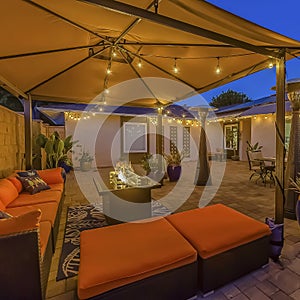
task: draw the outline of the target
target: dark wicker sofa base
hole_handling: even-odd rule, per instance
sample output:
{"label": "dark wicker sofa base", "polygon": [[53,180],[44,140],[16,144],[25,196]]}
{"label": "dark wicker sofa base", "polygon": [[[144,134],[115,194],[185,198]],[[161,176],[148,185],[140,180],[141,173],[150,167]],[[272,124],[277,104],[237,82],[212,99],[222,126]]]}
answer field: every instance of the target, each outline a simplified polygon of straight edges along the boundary
{"label": "dark wicker sofa base", "polygon": [[269,254],[268,252],[270,239],[268,235],[264,237],[219,254],[206,259],[201,258],[198,254],[199,270],[198,269],[199,289],[205,294],[246,274],[267,264],[269,259],[268,258]]}
{"label": "dark wicker sofa base", "polygon": [[152,300],[182,300],[191,298],[197,294],[197,271],[198,265],[196,260],[196,262],[152,276],[112,290],[88,299],[93,300],[131,300],[135,299]]}

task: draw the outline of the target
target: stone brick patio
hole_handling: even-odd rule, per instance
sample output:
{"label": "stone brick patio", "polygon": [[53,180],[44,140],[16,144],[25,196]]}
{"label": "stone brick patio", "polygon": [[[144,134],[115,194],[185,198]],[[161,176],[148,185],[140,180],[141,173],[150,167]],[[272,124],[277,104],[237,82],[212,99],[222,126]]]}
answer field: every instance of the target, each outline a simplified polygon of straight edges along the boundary
{"label": "stone brick patio", "polygon": [[[182,211],[198,207],[203,206],[211,194],[216,193],[212,200],[207,204],[222,203],[258,220],[264,221],[265,217],[274,217],[274,186],[264,185],[259,181],[256,185],[255,180],[249,181],[249,172],[247,162],[231,161],[225,163],[214,162],[212,170],[212,179],[213,185],[209,187],[193,187],[193,182],[196,166],[193,162],[183,163],[183,173],[181,183],[172,183],[165,179],[164,184],[160,189],[152,190],[152,197],[173,211]],[[289,299],[300,300],[300,228],[297,221],[285,219],[285,242],[280,263],[275,263],[271,261],[267,267],[255,271],[215,291],[215,293],[204,299],[211,300],[217,300],[228,299],[241,300],[245,299],[262,300],[266,299],[281,300]],[[62,216],[57,244],[51,267],[47,292],[47,300],[70,300],[77,299],[76,292],[77,278],[75,277],[56,282],[56,276],[63,239],[67,207],[71,205],[87,204],[87,200],[79,189],[75,176],[72,172],[67,178],[65,203]],[[95,202],[100,201],[93,184],[88,178],[86,173],[78,174],[79,179],[85,183],[85,194]],[[108,169],[104,169],[99,171],[106,176]],[[226,172],[222,178],[223,167]],[[218,189],[218,177],[221,183]],[[203,299],[199,294],[197,299]]]}

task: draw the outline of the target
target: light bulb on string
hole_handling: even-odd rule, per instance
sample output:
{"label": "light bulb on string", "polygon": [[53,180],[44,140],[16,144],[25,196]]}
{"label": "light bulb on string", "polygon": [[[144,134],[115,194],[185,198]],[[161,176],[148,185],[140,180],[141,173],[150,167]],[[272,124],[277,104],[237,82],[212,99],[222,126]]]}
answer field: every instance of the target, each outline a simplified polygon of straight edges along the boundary
{"label": "light bulb on string", "polygon": [[268,69],[269,67],[270,69],[274,67],[274,64],[272,60],[271,60],[268,65]]}
{"label": "light bulb on string", "polygon": [[117,54],[115,50],[112,50],[112,56],[115,57],[117,56]]}
{"label": "light bulb on string", "polygon": [[216,74],[220,74],[221,72],[220,63],[220,59],[221,58],[217,57],[217,65],[215,70]]}
{"label": "light bulb on string", "polygon": [[104,90],[105,94],[109,94],[109,89],[108,88],[104,88],[106,89]]}
{"label": "light bulb on string", "polygon": [[175,74],[179,73],[179,70],[177,66],[177,58],[175,58],[174,61],[173,71]]}
{"label": "light bulb on string", "polygon": [[139,68],[142,68],[142,63],[140,57],[137,65]]}
{"label": "light bulb on string", "polygon": [[110,72],[112,72],[110,68],[108,67],[106,71],[106,72],[108,75],[112,73]]}

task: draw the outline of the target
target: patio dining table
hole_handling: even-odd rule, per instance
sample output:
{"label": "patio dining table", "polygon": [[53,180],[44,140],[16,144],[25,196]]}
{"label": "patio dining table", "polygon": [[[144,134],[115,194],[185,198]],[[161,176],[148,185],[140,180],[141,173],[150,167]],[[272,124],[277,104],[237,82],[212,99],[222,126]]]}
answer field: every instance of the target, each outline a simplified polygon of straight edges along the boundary
{"label": "patio dining table", "polygon": [[[263,183],[266,187],[267,179],[268,177],[270,180],[270,188],[273,182],[275,186],[275,176],[274,178],[273,173],[275,170],[275,166],[276,158],[274,157],[262,157],[260,158],[256,158],[255,160],[260,162],[261,170],[261,176],[260,174]],[[271,164],[266,165],[266,162],[271,163]]]}

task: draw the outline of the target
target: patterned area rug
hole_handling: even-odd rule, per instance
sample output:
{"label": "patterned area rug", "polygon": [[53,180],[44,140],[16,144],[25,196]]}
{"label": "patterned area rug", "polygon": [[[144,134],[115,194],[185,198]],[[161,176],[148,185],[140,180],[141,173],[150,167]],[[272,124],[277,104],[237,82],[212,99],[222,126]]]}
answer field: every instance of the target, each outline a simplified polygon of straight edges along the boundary
{"label": "patterned area rug", "polygon": [[[83,205],[79,206],[72,206],[68,207],[67,216],[64,239],[58,269],[56,280],[58,281],[64,279],[77,275],[78,273],[80,258],[80,232],[85,230],[102,227],[108,225],[102,212],[102,205]],[[152,216],[163,216],[171,213],[168,209],[157,201],[152,201]]]}

